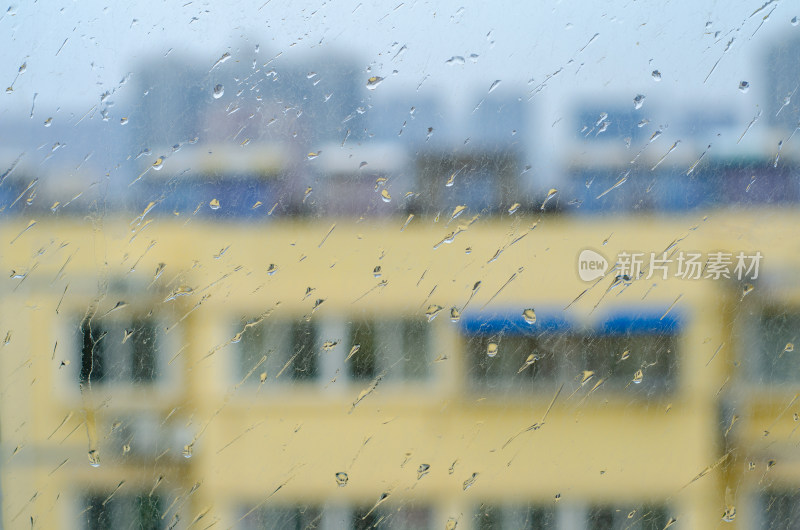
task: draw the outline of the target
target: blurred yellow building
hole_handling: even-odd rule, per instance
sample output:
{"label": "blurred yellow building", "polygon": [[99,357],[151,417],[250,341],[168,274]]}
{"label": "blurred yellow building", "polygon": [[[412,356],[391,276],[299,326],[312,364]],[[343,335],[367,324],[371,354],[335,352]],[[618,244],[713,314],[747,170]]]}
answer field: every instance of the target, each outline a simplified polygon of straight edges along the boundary
{"label": "blurred yellow building", "polygon": [[[278,215],[275,207],[254,197],[250,208],[272,211],[249,221],[226,213],[229,203],[198,185],[203,203],[165,208],[156,200],[135,214],[95,209],[85,218],[55,215],[14,219],[0,226],[3,303],[0,308],[2,395],[2,520],[5,528],[456,528],[649,528],[781,527],[797,513],[800,464],[795,433],[799,419],[800,362],[794,349],[800,322],[800,245],[794,236],[800,213],[786,209],[729,209],[591,217],[560,216],[540,207],[503,206],[500,212],[381,213],[402,197],[374,175],[364,179],[372,202],[363,215]],[[608,262],[597,279],[582,281],[579,257],[588,248]],[[699,279],[678,276],[679,256],[700,254]],[[763,256],[757,270],[736,271],[738,253]],[[614,268],[622,256],[642,253],[641,271]],[[725,273],[713,274],[712,255],[721,252],[732,260]],[[303,190],[298,211],[316,191]],[[263,172],[273,178],[280,172],[268,163]],[[655,267],[650,255],[669,260]]]}
{"label": "blurred yellow building", "polygon": [[[797,321],[796,248],[783,237],[799,221],[794,213],[715,213],[703,218],[634,218],[595,223],[551,217],[497,218],[473,223],[451,243],[433,249],[453,226],[430,222],[359,224],[340,219],[277,221],[265,225],[159,219],[140,234],[127,219],[104,218],[101,231],[92,221],[20,222],[3,226],[3,268],[14,272],[5,283],[2,428],[7,455],[3,467],[4,519],[6,527],[20,527],[36,512],[39,525],[84,527],[102,511],[111,528],[125,510],[160,514],[158,525],[261,524],[271,528],[273,517],[325,527],[360,526],[381,519],[391,527],[485,527],[488,519],[512,528],[551,520],[568,529],[606,523],[663,528],[672,517],[687,528],[714,527],[727,507],[737,507],[735,522],[770,519],[760,492],[766,480],[778,492],[795,490],[796,360],[790,346]],[[614,279],[586,284],[577,277],[577,255],[589,245],[610,256],[621,250],[659,251],[672,249],[761,251],[765,261],[752,291],[737,281],[680,279],[637,281],[605,292]],[[795,498],[776,496],[770,510],[786,510]],[[534,307],[537,321],[526,331],[522,311]],[[460,308],[461,321],[451,322],[449,307]],[[495,358],[485,355],[490,342],[499,348]]]}

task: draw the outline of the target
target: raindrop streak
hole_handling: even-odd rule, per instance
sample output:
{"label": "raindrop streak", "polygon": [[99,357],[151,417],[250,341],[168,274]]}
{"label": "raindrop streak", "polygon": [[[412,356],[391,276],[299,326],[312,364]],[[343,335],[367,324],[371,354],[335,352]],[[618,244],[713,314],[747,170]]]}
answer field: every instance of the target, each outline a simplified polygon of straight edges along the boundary
{"label": "raindrop streak", "polygon": [[418,480],[422,478],[424,476],[429,473],[430,468],[429,464],[422,463],[418,468],[417,472],[418,476],[417,478]]}
{"label": "raindrop streak", "polygon": [[651,171],[655,170],[664,160],[671,153],[675,150],[680,142],[680,140],[678,140],[669,148],[668,152],[663,155],[656,163],[651,169]]}
{"label": "raindrop streak", "polygon": [[491,85],[488,91],[488,93],[490,93],[494,91],[500,85],[501,81],[502,80],[495,80]]}
{"label": "raindrop streak", "polygon": [[603,192],[596,197],[597,200],[601,198],[610,192],[624,184],[628,179],[630,173],[630,169],[613,185]]}
{"label": "raindrop streak", "polygon": [[452,221],[458,217],[467,209],[467,205],[460,205],[455,207],[453,212],[448,222]]}
{"label": "raindrop streak", "polygon": [[526,359],[526,360],[522,367],[520,367],[517,373],[520,373],[526,369],[527,367],[532,365],[539,358],[534,354],[530,354]]}
{"label": "raindrop streak", "polygon": [[471,487],[475,482],[478,476],[478,472],[476,472],[472,474],[470,478],[466,479],[463,483],[463,491],[465,491]]}
{"label": "raindrop streak", "polygon": [[433,321],[440,312],[442,311],[443,307],[438,305],[432,304],[426,310],[425,314],[429,322]]}
{"label": "raindrop streak", "polygon": [[520,203],[514,203],[508,210],[508,214],[511,215],[515,213],[520,207],[521,206]]}
{"label": "raindrop streak", "polygon": [[546,204],[558,193],[557,189],[553,188],[548,191],[547,195],[542,204],[540,208],[540,210],[544,211]]}
{"label": "raindrop streak", "polygon": [[738,139],[736,144],[739,144],[744,137],[758,120],[762,114],[762,110],[759,110],[758,114],[750,121],[746,128]]}
{"label": "raindrop streak", "polygon": [[349,477],[347,473],[345,472],[337,472],[335,475],[335,479],[338,486],[341,487],[345,487],[349,481]]}
{"label": "raindrop streak", "polygon": [[229,59],[230,59],[231,55],[229,52],[225,52],[214,64],[209,71],[210,72],[215,68],[225,62]]}
{"label": "raindrop streak", "polygon": [[360,349],[360,344],[356,344],[352,346],[352,347],[344,362],[346,362],[356,354]]}
{"label": "raindrop streak", "polygon": [[409,224],[413,219],[416,216],[413,214],[409,214],[408,218],[406,220],[402,226],[400,230],[402,232]]}
{"label": "raindrop streak", "polygon": [[379,85],[380,85],[384,78],[376,76],[375,76],[368,78],[366,85],[367,89],[372,90],[373,90]]}

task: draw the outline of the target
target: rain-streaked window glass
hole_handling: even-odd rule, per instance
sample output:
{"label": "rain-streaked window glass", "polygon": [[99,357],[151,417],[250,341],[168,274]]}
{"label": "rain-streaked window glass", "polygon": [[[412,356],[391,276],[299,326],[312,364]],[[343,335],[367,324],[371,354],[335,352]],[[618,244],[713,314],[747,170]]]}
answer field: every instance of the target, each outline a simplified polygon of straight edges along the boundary
{"label": "rain-streaked window glass", "polygon": [[800,224],[800,7],[791,1],[477,3],[249,0],[108,3],[56,1],[0,4],[0,458],[0,528],[541,529],[794,528],[800,483],[800,247],[795,240]]}

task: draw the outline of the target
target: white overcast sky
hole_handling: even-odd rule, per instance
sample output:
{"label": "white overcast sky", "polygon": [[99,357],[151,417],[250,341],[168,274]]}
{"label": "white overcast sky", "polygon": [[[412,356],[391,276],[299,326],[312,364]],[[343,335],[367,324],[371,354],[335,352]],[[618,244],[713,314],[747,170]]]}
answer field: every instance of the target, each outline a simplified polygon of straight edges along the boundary
{"label": "white overcast sky", "polygon": [[[38,1],[16,1],[0,21],[0,74],[5,87],[11,84],[21,63],[27,63],[27,71],[14,83],[15,94],[5,96],[4,111],[15,105],[28,106],[35,91],[39,94],[38,105],[53,107],[92,103],[103,90],[113,88],[139,58],[157,53],[189,53],[212,61],[228,50],[236,57],[236,48],[243,43],[260,44],[265,53],[283,52],[288,57],[322,48],[352,51],[387,80],[381,89],[414,89],[427,76],[424,88],[443,91],[446,98],[465,89],[486,90],[496,78],[509,85],[522,84],[533,78],[537,83],[572,59],[583,67],[569,69],[564,85],[592,90],[625,87],[696,94],[735,91],[741,78],[756,76],[750,56],[761,44],[785,33],[800,32],[789,20],[800,13],[800,3],[774,2],[750,18],[763,1],[558,1],[472,2],[396,0],[376,2],[271,0],[241,1],[164,1],[118,2],[74,1]],[[478,54],[478,62],[446,67],[445,61],[453,55],[465,56]],[[702,83],[732,36],[737,39],[710,79]],[[656,88],[649,75],[654,68],[663,72],[663,82]],[[393,43],[408,48],[399,58],[392,60]],[[582,52],[578,51],[597,33],[597,37]],[[768,12],[771,16],[755,31]]]}
{"label": "white overcast sky", "polygon": [[[327,50],[352,53],[364,67],[364,79],[373,74],[387,78],[372,97],[387,97],[400,90],[436,93],[442,102],[461,107],[474,103],[497,80],[502,80],[499,90],[525,95],[559,69],[564,69],[534,97],[543,124],[557,123],[561,116],[558,107],[573,98],[647,95],[647,106],[665,106],[677,100],[693,101],[697,106],[729,100],[745,120],[757,112],[765,80],[760,64],[763,46],[800,33],[792,18],[800,15],[800,3],[786,0],[764,4],[763,0],[595,1],[584,0],[538,1],[456,2],[448,0],[334,1],[279,0],[102,2],[89,0],[17,0],[0,18],[0,84],[14,87],[13,93],[1,94],[0,118],[28,114],[36,92],[36,120],[58,112],[61,117],[76,121],[107,90],[113,90],[142,58],[191,55],[211,65],[225,52],[250,54],[257,43],[265,60],[281,51],[285,60]],[[117,103],[134,105],[143,95],[131,93],[135,84],[129,83],[113,95]],[[452,55],[468,58],[463,65],[445,65]],[[751,90],[743,95],[737,88],[742,79],[751,83]],[[662,82],[653,82],[651,71],[660,70]],[[14,81],[23,62],[28,69]],[[470,61],[468,55],[477,54],[477,62]],[[393,57],[403,45],[406,52]],[[715,72],[705,79],[718,60]],[[730,51],[723,53],[732,37]]]}

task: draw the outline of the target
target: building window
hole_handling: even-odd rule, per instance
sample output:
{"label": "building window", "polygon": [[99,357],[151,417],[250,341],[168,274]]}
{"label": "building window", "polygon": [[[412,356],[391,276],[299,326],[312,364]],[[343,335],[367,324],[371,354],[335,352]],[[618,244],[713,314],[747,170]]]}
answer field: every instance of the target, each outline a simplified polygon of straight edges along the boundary
{"label": "building window", "polygon": [[266,374],[267,379],[303,381],[316,379],[318,369],[318,355],[320,347],[317,338],[317,330],[313,324],[304,320],[290,321],[275,319],[267,319],[243,331],[239,347],[239,378],[245,378],[249,382],[259,383],[262,374]]}
{"label": "building window", "polygon": [[85,318],[80,324],[79,342],[80,358],[80,383],[85,384],[98,384],[121,383],[147,384],[155,382],[159,378],[158,361],[162,330],[154,319],[147,317],[128,320],[109,320],[101,318]]}
{"label": "building window", "polygon": [[621,528],[636,530],[661,530],[665,528],[669,520],[666,510],[662,507],[642,506],[637,507],[631,506],[625,507],[595,506],[588,511],[587,530],[613,530]]}
{"label": "building window", "polygon": [[800,336],[800,313],[771,308],[764,311],[759,320],[755,335],[758,361],[757,372],[761,379],[773,383],[781,383],[797,381],[800,373],[800,359],[794,351],[795,344]]}
{"label": "building window", "polygon": [[352,530],[366,530],[376,528],[385,528],[395,530],[412,530],[432,528],[433,517],[429,507],[417,507],[410,504],[393,508],[389,507],[374,509],[370,507],[363,507],[352,511]]}
{"label": "building window", "polygon": [[168,522],[161,519],[163,508],[161,500],[158,496],[140,495],[123,495],[116,493],[108,492],[108,494],[86,496],[82,516],[86,530],[110,530],[118,528],[135,528],[145,530],[159,530],[167,527]]}
{"label": "building window", "polygon": [[536,530],[555,527],[555,511],[549,508],[538,506],[501,506],[486,504],[482,504],[476,514],[474,527],[478,530],[504,530],[508,529],[531,530]]}
{"label": "building window", "polygon": [[549,321],[547,315],[533,325],[524,322],[520,315],[499,316],[472,320],[464,318],[462,326],[473,387],[480,390],[520,390],[549,388],[560,382],[594,386],[598,384],[597,392],[612,391],[632,393],[649,397],[669,391],[673,386],[676,370],[677,321],[649,317],[645,314],[616,315],[588,329],[580,328],[562,319]]}
{"label": "building window", "polygon": [[800,493],[796,490],[794,491],[769,491],[764,493],[761,498],[762,528],[771,530],[776,529],[796,528],[797,522],[800,521]]}
{"label": "building window", "polygon": [[264,530],[276,528],[288,530],[303,530],[323,527],[322,521],[324,514],[322,508],[315,506],[297,505],[299,506],[267,507],[260,508],[251,512],[248,510],[244,512],[244,516],[236,526],[245,530]]}
{"label": "building window", "polygon": [[400,379],[407,380],[424,379],[427,375],[429,340],[429,325],[422,319],[405,319],[390,321],[355,321],[349,325],[349,343],[346,355],[353,351],[352,357],[346,361],[348,372],[351,378],[356,380],[371,379],[381,374],[388,379]]}

